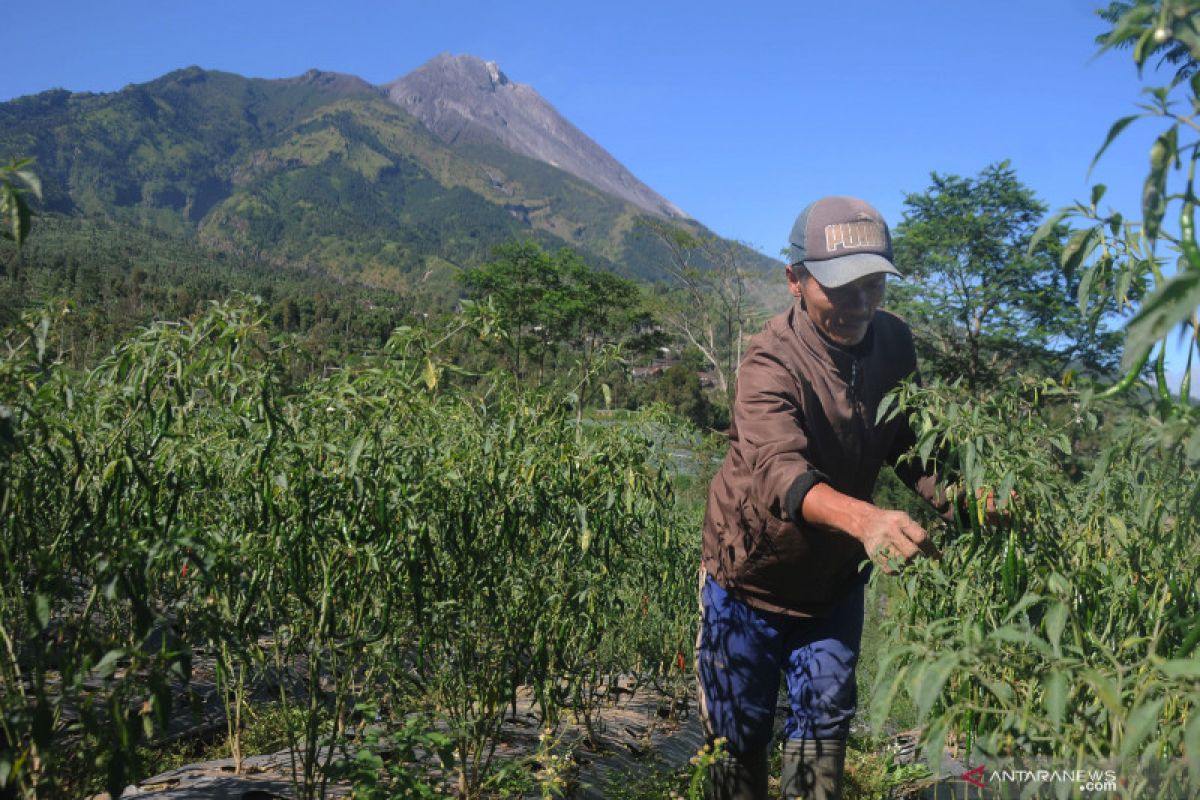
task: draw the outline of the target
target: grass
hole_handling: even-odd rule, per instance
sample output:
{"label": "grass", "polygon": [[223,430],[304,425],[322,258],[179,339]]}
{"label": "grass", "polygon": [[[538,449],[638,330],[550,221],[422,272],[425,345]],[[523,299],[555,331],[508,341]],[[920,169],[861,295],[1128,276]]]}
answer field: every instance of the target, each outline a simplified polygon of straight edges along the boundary
{"label": "grass", "polygon": [[[231,758],[232,752],[227,733],[223,729],[214,736],[186,739],[159,745],[152,744],[139,748],[143,775],[148,777],[171,771],[192,764]],[[275,753],[288,747],[288,726],[298,727],[303,724],[301,708],[286,709],[276,703],[250,704],[244,712],[245,723],[241,732],[243,757]]]}

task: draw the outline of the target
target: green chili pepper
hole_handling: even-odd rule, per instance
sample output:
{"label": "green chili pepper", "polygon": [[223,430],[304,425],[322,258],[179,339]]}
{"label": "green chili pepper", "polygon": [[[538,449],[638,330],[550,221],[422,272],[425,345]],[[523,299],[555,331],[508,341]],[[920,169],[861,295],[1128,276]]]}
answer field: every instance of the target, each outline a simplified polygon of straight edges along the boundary
{"label": "green chili pepper", "polygon": [[1098,398],[1104,399],[1116,396],[1128,390],[1137,382],[1139,374],[1149,359],[1150,353],[1148,349],[1146,352],[1122,379],[1117,383],[1095,396]]}
{"label": "green chili pepper", "polygon": [[1191,269],[1200,269],[1200,247],[1197,243],[1194,222],[1194,203],[1189,199],[1183,203],[1180,219],[1180,246],[1183,253]]}
{"label": "green chili pepper", "polygon": [[1156,384],[1160,401],[1166,403],[1170,403],[1172,399],[1168,384],[1165,370],[1166,342],[1164,341],[1161,346],[1156,360],[1155,369]]}

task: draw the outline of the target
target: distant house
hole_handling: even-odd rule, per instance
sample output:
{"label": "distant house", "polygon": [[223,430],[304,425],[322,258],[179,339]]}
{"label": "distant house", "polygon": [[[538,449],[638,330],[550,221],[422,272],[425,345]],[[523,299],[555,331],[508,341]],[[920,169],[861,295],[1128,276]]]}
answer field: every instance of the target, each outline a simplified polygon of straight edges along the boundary
{"label": "distant house", "polygon": [[631,379],[636,381],[639,380],[644,380],[661,377],[667,367],[662,364],[657,362],[649,366],[634,367],[631,371]]}
{"label": "distant house", "polygon": [[660,357],[655,359],[647,366],[634,367],[631,371],[631,379],[635,381],[661,377],[666,370],[680,362],[680,356],[672,353],[671,349],[666,347],[659,347]]}

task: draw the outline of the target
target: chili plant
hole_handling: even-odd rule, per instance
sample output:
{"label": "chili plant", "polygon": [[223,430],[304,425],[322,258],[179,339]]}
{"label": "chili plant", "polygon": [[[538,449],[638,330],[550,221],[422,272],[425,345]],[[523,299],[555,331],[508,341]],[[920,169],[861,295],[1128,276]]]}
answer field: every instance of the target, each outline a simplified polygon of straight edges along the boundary
{"label": "chili plant", "polygon": [[[981,757],[1052,758],[1059,765],[1119,764],[1133,796],[1178,796],[1183,781],[1200,779],[1184,772],[1200,755],[1200,664],[1193,656],[1200,633],[1200,480],[1182,444],[1163,445],[1155,421],[1135,415],[1104,431],[1098,407],[1087,408],[1055,384],[1029,380],[982,399],[969,397],[959,386],[907,387],[899,393],[900,405],[910,411],[920,438],[913,458],[940,452],[971,504],[960,524],[942,535],[943,560],[918,562],[900,577],[901,599],[872,706],[877,723],[886,717],[899,691],[907,691],[922,722],[934,769],[949,735]],[[992,493],[1007,507],[1007,523],[990,525],[975,498]]]}
{"label": "chili plant", "polygon": [[[665,429],[650,416],[597,425],[577,414],[576,381],[534,391],[517,386],[509,376],[459,376],[437,353],[448,337],[466,335],[481,314],[466,314],[445,331],[400,329],[382,352],[301,386],[290,385],[289,340],[265,330],[252,301],[218,305],[193,322],[154,325],[127,340],[90,373],[72,374],[54,361],[54,315],[32,317],[7,337],[0,369],[0,612],[3,745],[0,749],[0,789],[28,797],[81,793],[99,781],[115,794],[139,776],[138,745],[162,733],[188,684],[196,654],[213,664],[236,769],[244,756],[239,727],[248,702],[269,698],[284,705],[298,796],[321,796],[364,725],[354,708],[375,702],[384,721],[435,720],[453,753],[459,794],[477,794],[488,776],[505,712],[526,692],[549,727],[568,709],[589,723],[607,685],[635,669],[663,670],[683,657],[691,625],[688,592],[693,541],[682,536],[661,447]],[[375,762],[356,760],[358,774]]]}

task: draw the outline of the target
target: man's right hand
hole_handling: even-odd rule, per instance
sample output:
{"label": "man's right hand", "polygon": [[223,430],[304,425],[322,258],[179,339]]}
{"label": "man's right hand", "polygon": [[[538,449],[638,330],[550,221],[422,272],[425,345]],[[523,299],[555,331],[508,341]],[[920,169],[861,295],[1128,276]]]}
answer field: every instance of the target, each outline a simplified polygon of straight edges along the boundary
{"label": "man's right hand", "polygon": [[864,519],[857,533],[848,531],[862,542],[869,557],[888,574],[893,574],[902,566],[911,561],[920,553],[932,558],[940,558],[941,554],[926,531],[905,512],[888,510],[869,505],[871,510],[863,513]]}
{"label": "man's right hand", "polygon": [[905,512],[884,509],[841,493],[827,484],[818,483],[806,494],[802,508],[802,514],[806,522],[843,531],[859,540],[870,558],[890,575],[922,553],[931,558],[940,558],[940,552],[924,529]]}

